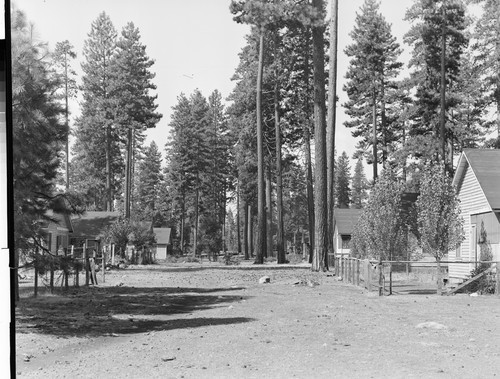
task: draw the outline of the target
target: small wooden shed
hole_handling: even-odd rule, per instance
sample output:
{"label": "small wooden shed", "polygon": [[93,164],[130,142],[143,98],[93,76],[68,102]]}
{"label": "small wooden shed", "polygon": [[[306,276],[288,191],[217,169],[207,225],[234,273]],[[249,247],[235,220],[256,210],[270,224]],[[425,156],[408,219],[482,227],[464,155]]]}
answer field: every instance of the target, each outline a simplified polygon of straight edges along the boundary
{"label": "small wooden shed", "polygon": [[363,210],[362,209],[348,208],[335,208],[333,216],[334,218],[334,248],[336,256],[348,256],[350,253],[352,235],[356,224]]}
{"label": "small wooden shed", "polygon": [[[449,252],[449,261],[476,261],[480,260],[481,227],[487,235],[486,240],[489,244],[495,261],[500,261],[500,149],[466,149],[461,154],[453,180],[460,202],[461,214],[464,224],[464,239],[460,246],[454,251]],[[470,276],[470,271],[475,268],[475,264],[458,264],[449,263],[449,281],[458,282]]]}
{"label": "small wooden shed", "polygon": [[166,260],[168,254],[171,250],[171,228],[152,228],[156,238],[155,255],[156,260]]}
{"label": "small wooden shed", "polygon": [[41,221],[41,229],[44,234],[44,247],[54,254],[56,254],[67,249],[69,245],[70,233],[73,233],[73,227],[69,214],[56,212],[49,210],[46,214],[48,220]]}
{"label": "small wooden shed", "polygon": [[87,241],[97,241],[104,231],[108,227],[118,220],[120,216],[120,212],[92,211],[88,211],[83,214],[76,217],[72,220],[74,231],[71,240],[71,244],[78,246]]}

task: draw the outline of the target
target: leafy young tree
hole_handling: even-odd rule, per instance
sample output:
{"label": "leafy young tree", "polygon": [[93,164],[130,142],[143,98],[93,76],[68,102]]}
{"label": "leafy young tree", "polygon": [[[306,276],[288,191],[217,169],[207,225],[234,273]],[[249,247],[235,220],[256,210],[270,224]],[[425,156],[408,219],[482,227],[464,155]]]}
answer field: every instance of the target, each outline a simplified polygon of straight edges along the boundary
{"label": "leafy young tree", "polygon": [[346,48],[345,52],[351,59],[346,77],[347,81],[344,87],[349,99],[344,105],[351,120],[345,122],[346,126],[354,129],[352,133],[354,137],[362,137],[358,147],[359,151],[366,151],[368,147],[372,147],[372,155],[367,157],[367,162],[373,164],[373,179],[376,180],[378,175],[379,144],[382,148],[382,162],[386,162],[388,145],[392,141],[390,119],[387,114],[387,109],[393,99],[390,95],[396,86],[395,80],[403,64],[398,60],[401,50],[395,38],[392,34],[390,25],[379,11],[379,3],[375,0],[365,0],[361,9],[361,13],[357,14],[355,27],[350,34],[354,42]]}
{"label": "leafy young tree", "polygon": [[455,249],[463,239],[463,221],[460,215],[459,201],[451,179],[448,174],[444,172],[444,164],[429,164],[424,167],[424,171],[421,179],[420,194],[416,202],[418,222],[418,229],[420,236],[420,242],[424,251],[433,255],[437,263],[437,293],[441,295],[442,289],[441,260],[450,250]]}
{"label": "leafy young tree", "polygon": [[[402,197],[404,190],[404,183],[397,179],[394,173],[391,169],[385,169],[375,184],[371,191],[368,202],[361,215],[354,229],[352,240],[352,251],[355,256],[379,260],[381,265],[383,260],[392,260],[405,257],[408,242],[407,235],[407,218],[402,211]],[[382,295],[382,286],[379,290],[379,295]]]}
{"label": "leafy young tree", "polygon": [[351,190],[350,186],[351,176],[350,170],[349,159],[345,150],[338,159],[337,163],[336,178],[336,190],[335,192],[337,207],[342,208],[349,208],[351,201]]}

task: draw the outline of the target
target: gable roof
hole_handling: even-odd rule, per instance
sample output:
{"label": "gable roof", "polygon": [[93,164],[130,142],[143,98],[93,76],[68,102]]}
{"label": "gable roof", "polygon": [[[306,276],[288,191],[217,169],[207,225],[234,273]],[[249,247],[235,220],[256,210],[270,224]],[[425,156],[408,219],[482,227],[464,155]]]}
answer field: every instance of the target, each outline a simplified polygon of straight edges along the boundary
{"label": "gable roof", "polygon": [[73,237],[83,237],[91,239],[95,238],[101,234],[105,229],[116,221],[117,221],[120,216],[120,212],[91,211],[88,211],[83,214],[77,217],[72,220],[73,226]]}
{"label": "gable roof", "polygon": [[457,185],[465,173],[466,168],[469,166],[474,174],[492,210],[496,211],[500,211],[500,149],[465,149],[460,157],[453,180],[453,184]]}
{"label": "gable roof", "polygon": [[334,208],[334,221],[340,235],[351,235],[358,220],[363,210],[362,209],[348,208]]}
{"label": "gable roof", "polygon": [[153,231],[156,237],[156,243],[159,244],[169,244],[171,243],[170,239],[171,233],[171,228],[153,228]]}

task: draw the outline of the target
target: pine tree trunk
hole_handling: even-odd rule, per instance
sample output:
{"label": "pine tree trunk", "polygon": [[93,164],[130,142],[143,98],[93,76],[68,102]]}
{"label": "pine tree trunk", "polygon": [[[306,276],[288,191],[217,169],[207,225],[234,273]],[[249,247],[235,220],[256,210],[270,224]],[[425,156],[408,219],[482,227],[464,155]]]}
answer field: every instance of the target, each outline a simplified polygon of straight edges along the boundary
{"label": "pine tree trunk", "polygon": [[226,192],[225,187],[224,185],[222,199],[223,197],[221,208],[222,206],[222,250],[225,255],[226,249],[226,232],[227,234],[226,227],[226,206],[225,208],[226,200]]}
{"label": "pine tree trunk", "polygon": [[196,181],[195,202],[195,220],[194,231],[193,252],[193,256],[197,256],[197,244],[198,240],[199,218],[199,185],[200,187],[199,178],[199,174],[197,171],[196,177]]}
{"label": "pine tree trunk", "polygon": [[245,260],[249,260],[250,259],[249,250],[249,232],[248,234],[249,228],[249,208],[246,204],[246,201],[244,204],[244,227],[243,234],[244,252]]}
{"label": "pine tree trunk", "polygon": [[[330,42],[330,56],[329,81],[327,133],[327,163],[328,187],[327,191],[328,223],[328,247],[327,254],[334,254],[333,240],[334,222],[333,218],[335,177],[334,173],[335,159],[335,142],[336,120],[336,106],[337,68],[337,56],[338,34],[338,0],[331,0]],[[326,259],[325,264],[328,265],[328,259]]]}
{"label": "pine tree trunk", "polygon": [[266,218],[267,220],[266,225],[267,245],[267,249],[265,257],[272,257],[273,252],[272,225],[272,197],[271,174],[271,160],[269,157],[269,161],[267,166],[266,175]]}
{"label": "pine tree trunk", "polygon": [[248,240],[249,254],[252,258],[254,255],[254,241],[253,224],[252,209],[251,205],[248,205]]}
{"label": "pine tree trunk", "polygon": [[378,175],[378,155],[377,146],[378,142],[377,133],[377,119],[376,96],[376,91],[374,86],[372,93],[372,133],[373,155],[373,182],[377,181]]}
{"label": "pine tree trunk", "polygon": [[127,149],[126,156],[125,179],[125,202],[124,206],[125,210],[125,218],[130,219],[130,206],[131,198],[130,194],[131,186],[131,174],[132,152],[132,129],[129,127],[127,131]]}
{"label": "pine tree trunk", "polygon": [[[306,93],[306,102],[305,107],[306,107],[304,123],[304,128],[303,132],[304,136],[305,161],[306,169],[306,182],[307,180],[306,188],[307,196],[308,218],[309,248],[309,254],[308,259],[309,263],[312,263],[312,252],[314,249],[314,234],[315,226],[314,201],[313,182],[312,167],[311,148],[310,144],[311,138],[309,113],[310,103],[308,93]],[[304,78],[307,89],[309,86],[309,81],[310,71],[309,62],[310,60],[308,50],[307,50],[305,55]],[[309,29],[306,27],[306,39],[309,40]]]}
{"label": "pine tree trunk", "polygon": [[441,65],[440,69],[441,71],[440,94],[440,134],[441,154],[442,162],[444,163],[445,169],[447,168],[446,149],[445,122],[446,100],[445,88],[446,86],[446,70],[445,66],[446,62],[446,18],[445,7],[443,3],[442,10],[442,16],[443,20],[442,24],[441,47]]}
{"label": "pine tree trunk", "polygon": [[239,180],[237,184],[236,196],[237,206],[236,219],[237,239],[237,248],[238,254],[241,254],[241,229],[240,231],[241,225],[241,218],[240,199],[240,195]]}
{"label": "pine tree trunk", "polygon": [[68,96],[68,82],[67,61],[66,52],[65,54],[65,59],[64,63],[65,69],[65,123],[67,132],[66,139],[65,154],[66,152],[66,163],[65,161],[66,169],[66,192],[68,192],[70,187],[69,176],[70,176],[69,171],[69,138],[70,134],[69,125],[69,119]]}
{"label": "pine tree trunk", "polygon": [[184,243],[185,237],[185,194],[183,189],[182,192],[181,212],[180,233],[180,244],[181,254],[184,255],[185,253],[184,249],[185,241]]}
{"label": "pine tree trunk", "polygon": [[275,124],[276,154],[276,198],[277,202],[276,206],[277,222],[277,263],[280,264],[286,263],[286,258],[284,246],[284,232],[283,209],[283,192],[282,163],[280,119],[279,114],[279,93],[278,86],[276,83],[274,90],[274,102]]}
{"label": "pine tree trunk", "polygon": [[[325,82],[324,67],[324,26],[316,26],[312,28],[313,48],[314,97],[315,144],[315,246],[312,265],[312,271],[324,270],[328,243],[327,226],[327,170],[326,147],[326,129],[325,106],[325,90],[324,86]],[[323,12],[323,0],[313,0],[313,5],[318,12]]]}
{"label": "pine tree trunk", "polygon": [[309,126],[307,125],[305,128],[305,135],[304,139],[305,145],[306,173],[307,181],[307,188],[308,220],[309,244],[309,263],[312,263],[312,253],[314,250],[315,243],[314,242],[315,220],[314,197],[312,166]]}
{"label": "pine tree trunk", "polygon": [[112,211],[112,200],[111,177],[111,151],[110,153],[111,147],[111,127],[107,125],[106,130],[106,150],[105,154],[106,164],[106,207],[105,211]]}
{"label": "pine tree trunk", "polygon": [[382,141],[383,146],[382,153],[382,166],[385,170],[386,166],[386,161],[388,157],[388,147],[386,123],[386,119],[385,98],[385,84],[383,80],[382,79],[381,88],[381,119]]}
{"label": "pine tree trunk", "polygon": [[266,252],[266,219],[265,194],[264,171],[264,160],[263,137],[262,112],[262,88],[264,56],[264,31],[261,29],[259,41],[259,58],[256,95],[257,131],[257,159],[258,173],[257,177],[258,185],[258,214],[257,237],[256,256],[255,263],[262,264],[265,252]]}

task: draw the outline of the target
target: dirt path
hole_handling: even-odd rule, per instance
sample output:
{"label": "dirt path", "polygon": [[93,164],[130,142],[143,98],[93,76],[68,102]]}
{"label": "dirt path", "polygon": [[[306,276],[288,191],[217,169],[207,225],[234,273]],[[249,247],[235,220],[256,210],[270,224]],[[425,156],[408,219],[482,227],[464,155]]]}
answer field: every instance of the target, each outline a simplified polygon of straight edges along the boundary
{"label": "dirt path", "polygon": [[[46,296],[35,299],[23,299],[17,311],[17,377],[22,378],[259,378],[435,378],[500,378],[500,299],[493,297],[415,295],[393,296],[380,298],[359,288],[339,282],[332,276],[311,273],[307,268],[260,270],[253,267],[245,269],[186,267],[157,267],[153,269],[135,268],[112,272],[106,278],[106,283],[98,287],[73,291],[66,296]],[[271,278],[271,283],[258,285],[258,279],[266,274]]]}

